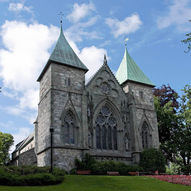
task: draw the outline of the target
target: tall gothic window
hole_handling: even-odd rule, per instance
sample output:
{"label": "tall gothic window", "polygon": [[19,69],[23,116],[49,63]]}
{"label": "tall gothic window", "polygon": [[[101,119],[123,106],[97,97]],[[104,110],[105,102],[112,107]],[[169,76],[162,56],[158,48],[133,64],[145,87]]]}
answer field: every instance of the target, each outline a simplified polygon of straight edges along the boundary
{"label": "tall gothic window", "polygon": [[96,124],[96,147],[97,149],[112,150],[117,150],[118,146],[117,145],[117,123],[116,119],[113,114],[113,113],[110,108],[106,105],[104,105],[99,112],[95,122]]}
{"label": "tall gothic window", "polygon": [[144,121],[142,128],[142,134],[141,132],[142,140],[142,145],[143,149],[149,148],[148,147],[148,134],[149,136],[148,129],[148,124],[145,122]]}
{"label": "tall gothic window", "polygon": [[75,122],[75,117],[71,111],[68,111],[64,117],[63,122],[63,126],[62,124],[64,137],[64,143],[69,144],[76,144],[77,142],[77,128]]}

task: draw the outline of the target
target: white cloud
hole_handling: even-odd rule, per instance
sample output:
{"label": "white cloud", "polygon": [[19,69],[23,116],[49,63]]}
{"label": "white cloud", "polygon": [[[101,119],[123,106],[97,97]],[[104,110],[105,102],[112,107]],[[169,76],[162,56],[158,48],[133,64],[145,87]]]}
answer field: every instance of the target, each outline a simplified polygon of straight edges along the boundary
{"label": "white cloud", "polygon": [[98,39],[102,38],[98,35],[97,31],[91,31],[86,29],[89,27],[90,27],[95,24],[98,18],[97,16],[90,18],[88,21],[84,22],[80,22],[73,25],[66,30],[66,36],[73,40],[73,41],[77,42],[77,41],[79,42],[83,40],[84,38],[91,39]]}
{"label": "white cloud", "polygon": [[174,0],[172,5],[168,7],[168,14],[164,16],[159,17],[157,21],[158,28],[162,29],[168,27],[172,25],[175,25],[179,31],[186,31],[191,29],[190,24],[188,21],[191,17],[191,1],[189,0]]}
{"label": "white cloud", "polygon": [[9,11],[18,12],[24,11],[28,12],[32,12],[32,7],[28,7],[23,4],[25,3],[10,3],[8,9]]}
{"label": "white cloud", "polygon": [[51,26],[49,27],[41,24],[35,23],[27,25],[27,24],[23,22],[13,21],[7,21],[2,25],[0,35],[1,35],[3,44],[5,48],[0,49],[0,78],[2,78],[4,87],[12,91],[7,91],[10,97],[10,92],[15,92],[16,98],[14,99],[19,99],[19,104],[15,107],[8,109],[10,113],[17,115],[19,114],[23,114],[26,108],[31,109],[37,109],[38,96],[38,92],[39,88],[36,80],[40,73],[43,67],[47,61],[49,56],[49,48],[51,47],[58,37],[59,31],[58,27]]}
{"label": "white cloud", "polygon": [[15,126],[14,122],[12,121],[7,121],[6,123],[4,122],[0,122],[0,131],[4,133],[8,133],[12,132],[11,133],[14,138],[14,144],[10,149],[10,153],[12,153],[15,149],[16,144],[17,144],[28,137],[33,130],[32,128],[25,127],[21,127],[16,129]]}
{"label": "white cloud", "polygon": [[[13,98],[19,101],[18,105],[10,106],[1,109],[11,114],[21,116],[28,120],[32,123],[34,121],[37,109],[38,100],[39,96],[39,86],[36,80],[41,72],[49,57],[49,53],[48,51],[56,41],[59,35],[59,28],[52,26],[49,27],[38,23],[29,24],[27,25],[26,23],[17,21],[6,21],[1,27],[0,35],[4,46],[4,48],[0,49],[0,77],[3,81],[3,85],[6,90],[5,96],[13,99]],[[106,50],[102,48],[98,48],[94,46],[86,47],[81,50],[79,50],[73,39],[67,38],[70,44],[76,53],[79,57],[89,69],[89,71],[86,75],[86,78],[90,78],[98,69],[102,65],[103,61],[103,57],[106,52]],[[96,21],[94,19],[90,19],[88,22],[84,23],[85,28],[91,25]]]}
{"label": "white cloud", "polygon": [[75,23],[77,22],[88,15],[90,12],[95,10],[95,8],[94,4],[90,2],[89,4],[84,4],[86,3],[81,4],[81,5],[77,3],[74,4],[73,7],[72,13],[67,16],[68,20]]}
{"label": "white cloud", "polygon": [[9,106],[5,107],[0,109],[3,110],[5,110],[7,113],[15,115],[23,115],[24,111],[20,108],[18,107],[20,106],[13,106],[15,107]]}
{"label": "white cloud", "polygon": [[[31,90],[26,91],[23,96],[20,100],[20,108],[24,108],[35,109],[37,108],[37,104],[39,99],[39,90],[29,89]],[[29,101],[30,99],[30,103]]]}
{"label": "white cloud", "polygon": [[89,70],[86,75],[86,80],[89,80],[96,72],[102,65],[103,64],[104,54],[107,54],[106,50],[102,48],[98,48],[94,46],[89,47],[83,48],[79,55],[79,57],[82,61],[88,68]]}
{"label": "white cloud", "polygon": [[140,27],[142,23],[140,19],[138,14],[134,14],[130,16],[125,18],[123,21],[119,21],[118,19],[107,18],[105,21],[107,25],[111,28],[111,31],[115,37],[117,37],[121,35],[126,35],[130,33],[132,33],[138,30]]}
{"label": "white cloud", "polygon": [[11,90],[3,87],[2,90],[2,95],[3,95],[12,99],[16,99],[18,95],[18,92],[13,91],[9,91]]}
{"label": "white cloud", "polygon": [[18,129],[17,133],[12,134],[14,138],[14,144],[10,149],[10,153],[12,153],[15,149],[16,144],[17,144],[28,137],[30,134],[31,132],[32,134],[32,129],[25,127],[21,127],[23,128],[18,128]]}

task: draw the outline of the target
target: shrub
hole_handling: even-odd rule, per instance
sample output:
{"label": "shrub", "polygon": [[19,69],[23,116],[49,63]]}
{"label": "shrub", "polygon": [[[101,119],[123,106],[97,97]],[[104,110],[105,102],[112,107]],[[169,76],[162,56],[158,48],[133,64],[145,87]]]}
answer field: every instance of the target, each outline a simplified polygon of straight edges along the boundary
{"label": "shrub", "polygon": [[66,171],[62,169],[58,168],[53,168],[53,175],[58,176],[64,176],[66,173]]}
{"label": "shrub", "polygon": [[166,173],[170,175],[173,175],[180,174],[181,168],[179,164],[173,163],[171,162],[169,166],[166,166]]}
{"label": "shrub", "polygon": [[64,178],[65,171],[60,169],[56,168],[53,169],[53,174],[50,174],[49,171],[50,168],[48,167],[26,167],[28,166],[21,168],[23,167],[16,167],[10,166],[12,167],[1,167],[0,170],[0,185],[19,186],[29,186],[46,185],[57,184],[62,182]]}
{"label": "shrub", "polygon": [[103,175],[107,174],[108,171],[115,171],[119,172],[120,175],[130,175],[127,173],[132,172],[143,171],[141,170],[143,169],[136,165],[130,166],[125,164],[125,163],[113,161],[97,161],[92,157],[88,154],[86,154],[84,158],[82,160],[76,159],[75,161],[76,169],[73,169],[72,169],[70,173],[76,173],[76,170],[91,170],[91,173],[97,175]]}
{"label": "shrub", "polygon": [[140,165],[143,169],[144,171],[149,172],[153,172],[157,170],[160,172],[165,172],[165,159],[161,151],[153,148],[149,149],[147,149],[142,152],[140,156]]}
{"label": "shrub", "polygon": [[107,171],[115,171],[119,172],[120,175],[129,175],[129,172],[136,172],[141,170],[142,169],[138,166],[130,166],[125,164],[125,163],[113,161],[104,161],[100,162],[96,162],[96,163],[92,165],[92,169],[91,170],[93,174],[98,174],[100,175],[107,174]]}
{"label": "shrub", "polygon": [[75,160],[75,165],[77,170],[90,170],[92,166],[95,162],[95,159],[88,154],[86,153],[82,160],[76,159]]}
{"label": "shrub", "polygon": [[33,174],[40,173],[49,173],[50,169],[50,167],[45,167],[29,166],[18,166],[20,167],[14,166],[10,166],[8,167],[3,167],[5,168],[10,172],[14,172],[14,174],[23,175]]}
{"label": "shrub", "polygon": [[40,173],[36,174],[32,174],[25,176],[20,176],[19,179],[23,182],[22,186],[23,184],[31,186],[36,185],[49,185],[61,183],[63,181],[63,177],[61,176],[56,176],[49,173]]}
{"label": "shrub", "polygon": [[91,173],[94,174],[103,175],[101,174],[106,174],[106,173],[102,167],[101,163],[102,164],[101,162],[97,162],[93,164],[91,168]]}
{"label": "shrub", "polygon": [[184,174],[189,175],[191,174],[191,164],[189,165],[183,166],[182,164],[181,168],[181,172]]}
{"label": "shrub", "polygon": [[120,163],[118,167],[118,172],[119,170],[120,175],[129,175],[129,172],[138,172],[142,171],[142,168],[140,166],[136,165],[130,165],[132,166],[128,165],[124,164],[125,163]]}
{"label": "shrub", "polygon": [[76,174],[76,168],[74,168],[70,170],[69,174],[73,175]]}

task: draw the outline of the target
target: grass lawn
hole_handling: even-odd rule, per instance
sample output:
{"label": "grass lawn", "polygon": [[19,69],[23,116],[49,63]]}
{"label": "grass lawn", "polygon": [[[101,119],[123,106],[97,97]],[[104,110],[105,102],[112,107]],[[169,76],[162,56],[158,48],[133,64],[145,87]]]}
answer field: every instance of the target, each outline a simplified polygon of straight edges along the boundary
{"label": "grass lawn", "polygon": [[65,179],[63,183],[58,185],[37,187],[38,186],[30,187],[18,187],[0,186],[0,191],[191,191],[191,186],[186,186],[173,184],[165,182],[159,181],[159,180],[148,177],[143,177],[121,176],[83,176],[67,175],[69,176],[65,176]]}

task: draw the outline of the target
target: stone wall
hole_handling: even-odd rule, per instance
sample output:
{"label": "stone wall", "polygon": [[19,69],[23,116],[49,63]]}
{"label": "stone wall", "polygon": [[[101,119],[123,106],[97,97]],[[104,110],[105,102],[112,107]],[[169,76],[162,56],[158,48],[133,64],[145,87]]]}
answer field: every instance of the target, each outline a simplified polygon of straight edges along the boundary
{"label": "stone wall", "polygon": [[53,154],[54,152],[54,166],[58,166],[57,167],[65,169],[66,171],[70,171],[71,169],[75,168],[75,160],[76,158],[81,159],[82,157],[82,150],[78,150],[74,148],[75,149],[67,148],[69,149],[62,148],[58,149],[60,148],[55,148]]}
{"label": "stone wall", "polygon": [[18,166],[31,165],[37,165],[37,159],[36,155],[34,151],[34,148],[31,149],[25,152],[20,154],[16,160],[18,160]]}
{"label": "stone wall", "polygon": [[84,91],[85,72],[82,70],[77,69],[62,65],[53,64],[52,67],[52,74],[51,105],[51,126],[54,130],[54,146],[64,146],[64,144],[62,134],[63,130],[62,129],[62,119],[67,111],[70,109],[75,116],[76,120],[76,125],[79,131],[78,140],[76,147],[81,147],[84,145],[83,128],[82,124],[84,121],[84,116],[87,114],[81,109],[83,109],[82,104],[82,98]]}
{"label": "stone wall", "polygon": [[37,166],[42,166],[40,167],[45,166],[50,166],[51,165],[50,162],[50,149],[48,149],[42,152],[37,154]]}
{"label": "stone wall", "polygon": [[143,150],[142,145],[142,139],[141,135],[142,127],[144,121],[148,123],[150,135],[149,136],[149,147],[153,147],[158,148],[159,146],[158,129],[156,112],[155,112],[153,96],[152,89],[152,87],[146,85],[133,82],[127,82],[127,83],[123,85],[124,92],[125,91],[127,91],[129,98],[130,102],[132,103],[130,107],[132,129],[134,129],[134,150],[135,152],[139,152]]}
{"label": "stone wall", "polygon": [[50,139],[49,141],[50,134],[49,130],[51,126],[50,127],[51,123],[51,64],[42,78],[40,82],[40,100],[38,106],[38,115],[37,120],[35,126],[35,132],[36,140],[35,145],[36,153],[40,152],[50,146]]}

